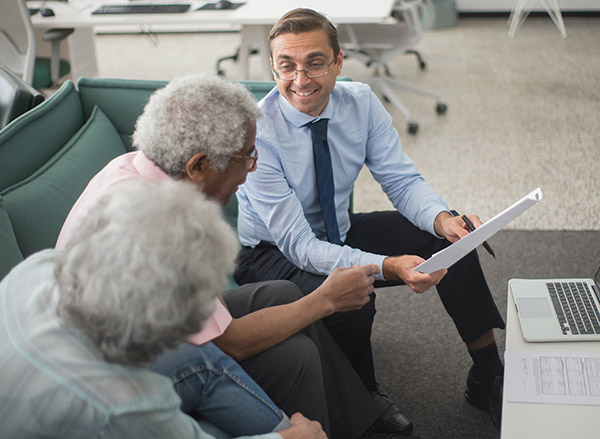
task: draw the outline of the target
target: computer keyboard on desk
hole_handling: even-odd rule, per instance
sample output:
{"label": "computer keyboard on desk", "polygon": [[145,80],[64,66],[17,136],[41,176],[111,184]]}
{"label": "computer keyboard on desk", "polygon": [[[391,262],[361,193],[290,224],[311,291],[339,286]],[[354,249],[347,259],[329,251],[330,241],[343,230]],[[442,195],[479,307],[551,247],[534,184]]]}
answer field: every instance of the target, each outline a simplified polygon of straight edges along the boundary
{"label": "computer keyboard on desk", "polygon": [[179,3],[165,4],[149,3],[147,4],[111,4],[103,5],[93,11],[92,14],[149,14],[156,13],[182,13],[187,11],[192,5],[188,4]]}

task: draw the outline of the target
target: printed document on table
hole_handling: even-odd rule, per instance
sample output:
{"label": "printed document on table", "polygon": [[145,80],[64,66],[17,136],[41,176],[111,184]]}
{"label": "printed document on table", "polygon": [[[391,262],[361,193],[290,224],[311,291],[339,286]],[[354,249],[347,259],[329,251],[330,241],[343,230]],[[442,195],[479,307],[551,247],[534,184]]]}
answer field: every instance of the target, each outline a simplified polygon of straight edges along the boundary
{"label": "printed document on table", "polygon": [[505,367],[504,396],[508,402],[561,404],[592,405],[600,405],[600,353],[596,354],[586,353],[577,354],[569,353],[517,351],[506,351],[505,356]]}
{"label": "printed document on table", "polygon": [[423,273],[431,273],[441,269],[448,268],[504,227],[510,222],[528,209],[542,199],[542,193],[540,187],[533,191],[464,237],[439,252],[436,253],[427,260],[415,267],[413,270]]}

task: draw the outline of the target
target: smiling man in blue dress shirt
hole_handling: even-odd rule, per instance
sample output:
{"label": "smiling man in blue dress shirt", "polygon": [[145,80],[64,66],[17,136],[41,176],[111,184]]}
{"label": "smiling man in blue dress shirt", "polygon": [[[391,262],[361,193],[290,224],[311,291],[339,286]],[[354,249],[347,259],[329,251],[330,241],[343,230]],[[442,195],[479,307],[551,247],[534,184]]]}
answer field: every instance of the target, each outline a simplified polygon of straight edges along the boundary
{"label": "smiling man in blue dress shirt", "polygon": [[[492,413],[493,421],[497,423],[498,388],[503,372],[494,339],[493,328],[504,328],[504,322],[495,304],[482,271],[475,251],[449,269],[429,274],[418,273],[412,269],[426,258],[469,233],[462,218],[451,216],[446,203],[422,177],[409,157],[403,152],[400,139],[390,116],[368,86],[353,82],[335,82],[341,73],[343,61],[335,27],[322,15],[307,9],[297,9],[283,16],[270,32],[271,63],[277,86],[259,104],[265,115],[258,123],[256,146],[259,154],[258,168],[238,191],[239,209],[238,230],[243,247],[239,254],[236,281],[243,283],[272,279],[287,279],[297,283],[305,295],[316,289],[335,268],[369,264],[379,265],[376,286],[405,284],[419,294],[435,285],[447,311],[452,318],[474,361],[468,373],[465,395],[469,402]],[[368,303],[359,310],[333,314],[323,320],[377,402],[385,409],[378,422],[382,431],[409,432],[412,426],[389,398],[380,391],[375,376],[370,338],[375,309],[375,294]],[[363,165],[367,166],[397,211],[354,214],[349,212],[349,203],[354,184]],[[325,146],[330,156],[334,190],[332,196],[335,209],[333,224],[328,220],[319,191],[326,192],[318,182],[313,149],[313,125],[323,119],[327,120]],[[476,227],[482,224],[476,215],[468,215]],[[323,159],[316,159],[317,168],[323,167]]]}

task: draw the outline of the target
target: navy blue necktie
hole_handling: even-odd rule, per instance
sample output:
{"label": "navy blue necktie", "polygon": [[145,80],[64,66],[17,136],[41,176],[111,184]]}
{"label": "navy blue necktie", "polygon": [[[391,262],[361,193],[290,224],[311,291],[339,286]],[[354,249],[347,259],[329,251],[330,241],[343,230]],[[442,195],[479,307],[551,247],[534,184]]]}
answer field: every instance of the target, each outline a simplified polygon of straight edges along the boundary
{"label": "navy blue necktie", "polygon": [[334,198],[334,186],[333,175],[330,152],[327,140],[327,129],[328,119],[321,119],[308,125],[311,131],[313,144],[313,152],[319,198],[320,204],[329,242],[341,245],[341,242],[337,220]]}

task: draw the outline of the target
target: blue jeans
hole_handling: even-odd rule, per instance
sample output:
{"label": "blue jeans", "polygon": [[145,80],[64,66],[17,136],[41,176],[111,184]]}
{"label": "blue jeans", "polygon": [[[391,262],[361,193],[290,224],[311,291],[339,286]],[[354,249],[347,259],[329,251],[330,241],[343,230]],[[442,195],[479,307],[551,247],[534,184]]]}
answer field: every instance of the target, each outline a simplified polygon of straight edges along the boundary
{"label": "blue jeans", "polygon": [[174,349],[168,350],[146,367],[149,369],[173,379],[175,389],[182,401],[181,410],[195,417],[200,417],[235,437],[240,436],[262,434],[280,430],[289,427],[289,421],[287,417],[245,371],[231,358],[211,342],[199,346],[185,343]]}

